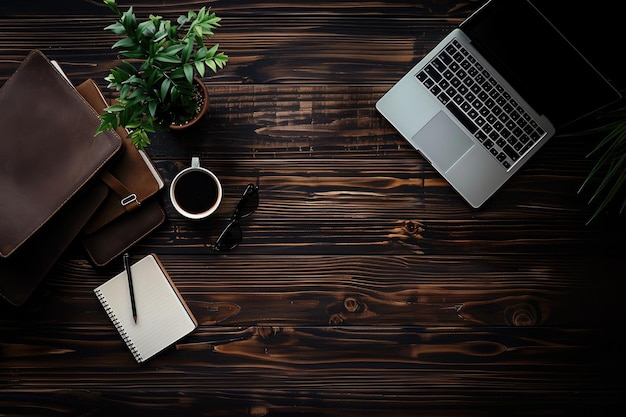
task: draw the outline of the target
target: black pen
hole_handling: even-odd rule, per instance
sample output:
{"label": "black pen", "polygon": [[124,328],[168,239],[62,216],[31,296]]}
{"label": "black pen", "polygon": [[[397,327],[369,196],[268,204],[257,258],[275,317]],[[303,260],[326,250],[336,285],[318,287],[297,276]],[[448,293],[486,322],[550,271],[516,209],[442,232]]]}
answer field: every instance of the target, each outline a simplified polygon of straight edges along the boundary
{"label": "black pen", "polygon": [[133,286],[132,278],[131,269],[129,261],[129,254],[125,253],[123,256],[124,266],[128,280],[130,295],[133,318],[136,324],[137,321],[137,316],[135,300]]}

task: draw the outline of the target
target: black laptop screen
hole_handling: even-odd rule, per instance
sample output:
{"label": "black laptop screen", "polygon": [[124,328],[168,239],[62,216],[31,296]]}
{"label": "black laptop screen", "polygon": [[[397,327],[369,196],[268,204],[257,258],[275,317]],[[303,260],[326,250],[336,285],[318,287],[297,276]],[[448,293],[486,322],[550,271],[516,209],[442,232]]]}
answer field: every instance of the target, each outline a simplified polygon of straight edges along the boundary
{"label": "black laptop screen", "polygon": [[537,9],[526,0],[492,0],[461,24],[461,28],[469,37],[475,46],[512,85],[538,112],[546,115],[556,127],[562,126],[619,99],[620,95],[607,81]]}

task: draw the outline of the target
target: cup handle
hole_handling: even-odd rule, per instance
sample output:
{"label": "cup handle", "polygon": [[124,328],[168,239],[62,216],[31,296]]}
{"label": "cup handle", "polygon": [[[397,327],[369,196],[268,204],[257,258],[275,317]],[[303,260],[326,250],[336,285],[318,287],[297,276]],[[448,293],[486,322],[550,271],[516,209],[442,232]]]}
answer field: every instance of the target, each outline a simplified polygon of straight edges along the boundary
{"label": "cup handle", "polygon": [[192,157],[191,163],[191,167],[197,168],[200,167],[200,161],[199,157]]}

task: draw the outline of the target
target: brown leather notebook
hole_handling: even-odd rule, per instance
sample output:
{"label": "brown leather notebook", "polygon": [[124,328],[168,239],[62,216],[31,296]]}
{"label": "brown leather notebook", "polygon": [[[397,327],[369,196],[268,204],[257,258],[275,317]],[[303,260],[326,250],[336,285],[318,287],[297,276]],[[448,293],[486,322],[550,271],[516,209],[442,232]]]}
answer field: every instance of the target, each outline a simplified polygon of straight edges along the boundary
{"label": "brown leather notebook", "polygon": [[[98,177],[110,187],[110,193],[106,200],[85,227],[85,232],[90,235],[116,218],[124,214],[140,208],[143,202],[157,193],[163,187],[163,181],[149,159],[141,155],[139,150],[127,139],[125,130],[121,127],[116,131],[123,139],[123,147],[120,158]],[[91,78],[76,87],[77,90],[99,114],[103,113],[107,103],[98,86]]]}
{"label": "brown leather notebook", "polygon": [[107,195],[107,187],[102,183],[95,183],[79,193],[25,242],[7,258],[0,258],[0,295],[11,304],[17,306],[21,305],[29,298],[64,252],[80,233],[82,228],[95,211],[102,203]]}
{"label": "brown leather notebook", "polygon": [[[30,53],[0,89],[0,200],[0,257],[7,258],[20,247],[110,162],[119,150],[123,141],[116,132],[109,131],[93,136],[101,123],[97,113],[41,52],[35,50]],[[31,261],[36,262],[37,254],[33,253]]]}
{"label": "brown leather notebook", "polygon": [[165,212],[156,198],[151,198],[143,203],[141,208],[125,214],[116,218],[105,226],[88,235],[83,235],[82,242],[93,264],[97,266],[104,266],[121,255],[163,223],[165,219]]}
{"label": "brown leather notebook", "polygon": [[112,131],[93,137],[99,123],[98,115],[40,51],[32,51],[0,91],[0,194],[0,280],[0,296],[13,305],[21,305],[27,300],[71,242],[79,235],[81,230],[107,196],[107,186],[93,180],[115,157],[121,148],[121,138]]}
{"label": "brown leather notebook", "polygon": [[[123,138],[123,146],[120,157],[99,175],[99,179],[109,187],[108,196],[83,229],[82,242],[92,262],[98,266],[104,266],[120,255],[164,222],[166,214],[154,195],[163,187],[163,180],[145,153],[142,155],[126,136],[125,130],[121,128],[117,131]],[[95,82],[90,79],[77,86],[77,90],[98,113],[102,113],[107,104],[100,90]]]}

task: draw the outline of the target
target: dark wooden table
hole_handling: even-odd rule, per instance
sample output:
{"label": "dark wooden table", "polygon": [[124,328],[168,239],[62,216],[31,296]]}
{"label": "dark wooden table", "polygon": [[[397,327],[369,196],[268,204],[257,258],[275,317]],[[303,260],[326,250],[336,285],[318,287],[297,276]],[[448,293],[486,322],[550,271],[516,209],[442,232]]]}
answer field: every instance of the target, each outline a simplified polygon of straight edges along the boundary
{"label": "dark wooden table", "polygon": [[[134,360],[91,291],[122,268],[121,260],[101,269],[93,267],[77,244],[70,248],[29,301],[19,308],[0,305],[0,416],[130,416],[321,415],[442,416],[513,415],[526,416],[603,415],[625,403],[624,354],[626,221],[612,212],[586,227],[593,209],[577,191],[594,161],[585,157],[600,138],[593,136],[555,137],[483,209],[471,209],[374,109],[375,102],[435,43],[483,2],[454,0],[325,2],[221,0],[209,3],[224,22],[214,38],[231,58],[226,69],[205,79],[211,94],[211,110],[196,130],[177,135],[158,133],[148,151],[167,184],[195,156],[221,177],[225,190],[225,201],[212,220],[198,224],[178,218],[164,191],[159,197],[169,217],[163,225],[133,248],[133,256],[156,252],[201,324],[198,329],[183,341],[140,367]],[[110,47],[117,38],[102,29],[114,20],[108,9],[97,0],[25,0],[0,4],[0,82],[4,82],[31,49],[40,49],[50,58],[59,61],[74,84],[93,77],[103,89],[108,69],[119,62]],[[247,182],[260,183],[260,207],[243,222],[243,244],[230,253],[216,254],[206,247],[219,235]],[[171,18],[204,3],[188,1],[123,0],[120,6],[134,5],[138,14],[157,13]]]}

